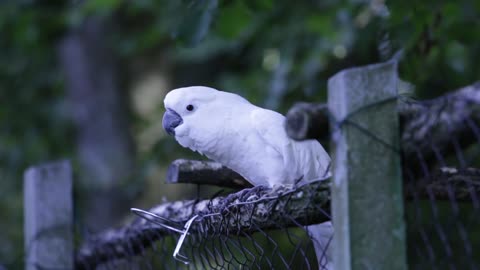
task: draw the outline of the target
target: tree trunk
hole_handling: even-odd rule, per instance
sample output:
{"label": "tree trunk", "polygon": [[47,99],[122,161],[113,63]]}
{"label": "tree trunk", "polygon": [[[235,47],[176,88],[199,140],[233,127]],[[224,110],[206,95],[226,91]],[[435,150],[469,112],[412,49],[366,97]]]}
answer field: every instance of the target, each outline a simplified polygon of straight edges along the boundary
{"label": "tree trunk", "polygon": [[59,57],[64,69],[66,88],[66,93],[70,106],[70,110],[76,132],[77,155],[80,169],[79,173],[81,192],[81,197],[84,201],[82,216],[88,229],[95,231],[101,230],[114,224],[127,211],[130,200],[125,192],[121,192],[120,187],[131,175],[134,168],[133,141],[128,129],[127,116],[127,105],[124,99],[124,92],[120,86],[117,65],[113,51],[109,48],[107,39],[109,26],[108,19],[90,18],[77,28],[70,31],[61,42],[59,48]]}

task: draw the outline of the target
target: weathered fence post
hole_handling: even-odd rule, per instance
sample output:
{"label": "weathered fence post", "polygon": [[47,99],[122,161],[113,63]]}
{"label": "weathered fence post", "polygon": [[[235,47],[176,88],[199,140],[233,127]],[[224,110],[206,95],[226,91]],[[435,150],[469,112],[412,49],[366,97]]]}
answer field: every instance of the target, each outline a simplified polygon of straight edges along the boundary
{"label": "weathered fence post", "polygon": [[36,269],[73,269],[73,213],[72,190],[72,170],[69,161],[63,161],[29,168],[25,173],[24,178],[24,211],[25,251],[26,255],[25,260],[27,270]]}
{"label": "weathered fence post", "polygon": [[332,199],[332,214],[335,233],[333,243],[335,269],[406,269],[405,228],[403,218],[402,186],[399,147],[399,123],[397,113],[397,84],[396,64],[390,62],[341,71],[328,81],[328,106],[333,118],[332,124],[333,160]]}

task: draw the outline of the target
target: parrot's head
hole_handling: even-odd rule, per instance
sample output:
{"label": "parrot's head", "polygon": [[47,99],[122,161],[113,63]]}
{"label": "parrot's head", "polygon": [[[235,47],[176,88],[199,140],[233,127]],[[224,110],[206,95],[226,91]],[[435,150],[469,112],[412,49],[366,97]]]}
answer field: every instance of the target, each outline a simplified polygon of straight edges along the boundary
{"label": "parrot's head", "polygon": [[230,118],[232,112],[232,108],[238,105],[249,103],[245,99],[235,94],[221,91],[208,87],[200,86],[193,86],[171,90],[166,96],[164,100],[166,111],[163,117],[163,127],[169,135],[173,135],[180,144],[193,150],[203,152],[203,147],[213,141],[218,139],[224,128]]}

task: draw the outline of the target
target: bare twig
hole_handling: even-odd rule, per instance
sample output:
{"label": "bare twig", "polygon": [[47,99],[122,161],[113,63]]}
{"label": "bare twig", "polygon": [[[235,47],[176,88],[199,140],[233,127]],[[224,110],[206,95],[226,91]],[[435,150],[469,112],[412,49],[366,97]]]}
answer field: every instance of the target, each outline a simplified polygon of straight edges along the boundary
{"label": "bare twig", "polygon": [[208,185],[214,185],[222,187],[239,188],[251,187],[252,185],[237,173],[218,163],[209,161],[203,161],[179,159],[171,163],[168,169],[166,183],[184,183]]}

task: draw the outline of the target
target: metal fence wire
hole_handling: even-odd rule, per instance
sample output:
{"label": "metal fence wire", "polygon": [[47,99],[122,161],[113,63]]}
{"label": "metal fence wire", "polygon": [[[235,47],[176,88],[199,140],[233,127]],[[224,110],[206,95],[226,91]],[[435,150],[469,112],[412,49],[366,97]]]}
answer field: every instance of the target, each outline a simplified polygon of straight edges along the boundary
{"label": "metal fence wire", "polygon": [[[76,269],[319,269],[314,247],[308,233],[306,226],[330,220],[330,179],[317,181],[294,188],[281,188],[274,190],[258,188],[244,190],[225,196],[163,203],[147,211],[133,208],[133,213],[139,216],[134,222],[124,227],[86,238],[76,251]],[[407,228],[407,257],[409,269],[480,269],[480,131],[479,124],[480,84],[472,86],[432,100],[416,101],[400,97],[396,100],[401,121],[401,148],[384,145],[402,157],[402,167],[405,217]],[[329,126],[348,125],[359,128],[372,144],[386,144],[383,140],[354,122],[354,116]],[[378,103],[365,108],[374,112]]]}

